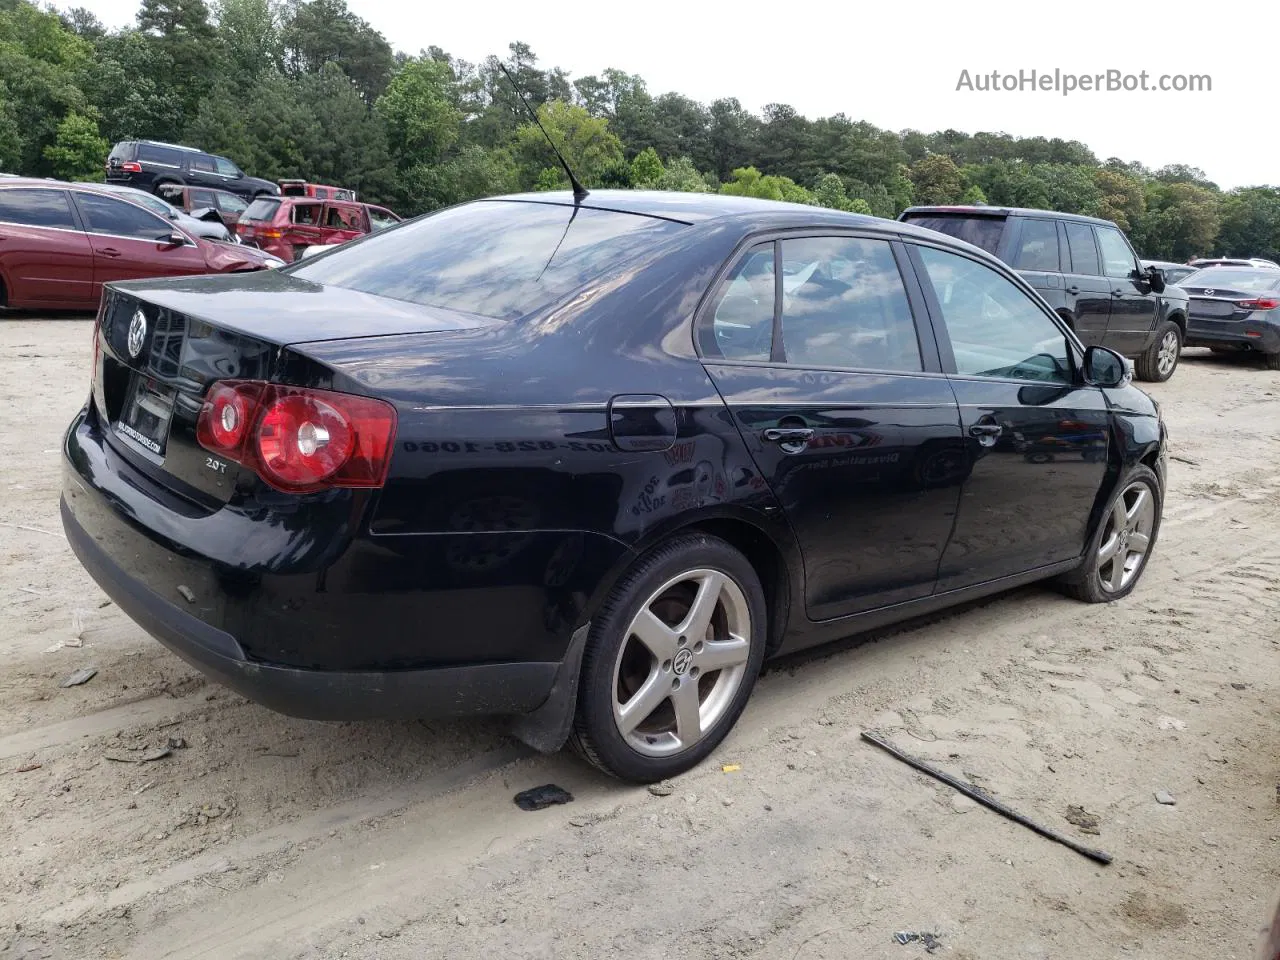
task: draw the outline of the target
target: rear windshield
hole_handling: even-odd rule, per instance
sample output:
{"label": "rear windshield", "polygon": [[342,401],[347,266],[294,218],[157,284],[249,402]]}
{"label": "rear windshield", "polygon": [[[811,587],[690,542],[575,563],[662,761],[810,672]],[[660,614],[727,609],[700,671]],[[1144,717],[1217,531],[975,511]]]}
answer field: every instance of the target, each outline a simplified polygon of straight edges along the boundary
{"label": "rear windshield", "polygon": [[965,241],[993,254],[997,252],[1005,223],[1004,218],[976,216],[931,214],[907,215],[905,220],[915,225],[940,232]]}
{"label": "rear windshield", "polygon": [[1195,272],[1179,281],[1181,286],[1196,288],[1218,288],[1226,290],[1249,291],[1272,291],[1280,289],[1280,272],[1273,269],[1256,269],[1240,267],[1212,267]]}
{"label": "rear windshield", "polygon": [[136,143],[127,141],[116,144],[109,153],[109,160],[127,161],[132,159]]}
{"label": "rear windshield", "polygon": [[240,220],[261,221],[268,221],[272,220],[281,203],[280,199],[258,198],[249,205],[241,216]]}
{"label": "rear windshield", "polygon": [[480,201],[453,208],[368,235],[367,239],[327,255],[322,262],[304,262],[288,271],[299,278],[400,300],[506,320],[522,317],[553,303],[684,228],[683,224],[637,215],[537,202]]}
{"label": "rear windshield", "polygon": [[306,185],[302,182],[293,182],[283,181],[280,185],[280,191],[282,195],[289,196],[306,196]]}

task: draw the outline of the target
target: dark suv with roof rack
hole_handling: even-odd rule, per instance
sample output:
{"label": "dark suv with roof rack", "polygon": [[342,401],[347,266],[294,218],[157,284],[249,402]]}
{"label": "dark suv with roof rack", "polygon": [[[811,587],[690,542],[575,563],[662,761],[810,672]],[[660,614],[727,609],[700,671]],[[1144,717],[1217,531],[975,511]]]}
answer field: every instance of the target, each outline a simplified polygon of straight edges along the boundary
{"label": "dark suv with roof rack", "polygon": [[1143,267],[1124,233],[1111,221],[1054,211],[982,206],[909,207],[898,219],[941,232],[979,246],[1016,269],[1072,328],[1086,345],[1102,345],[1134,360],[1138,378],[1156,383],[1170,379],[1175,369],[1186,337],[1189,296],[1177,286],[1168,286],[1159,269]]}
{"label": "dark suv with roof rack", "polygon": [[249,176],[229,159],[184,146],[143,140],[118,142],[110,152],[106,165],[106,179],[109,183],[134,186],[157,194],[164,185],[184,185],[225,190],[249,200],[261,195],[279,195],[279,187],[270,181]]}

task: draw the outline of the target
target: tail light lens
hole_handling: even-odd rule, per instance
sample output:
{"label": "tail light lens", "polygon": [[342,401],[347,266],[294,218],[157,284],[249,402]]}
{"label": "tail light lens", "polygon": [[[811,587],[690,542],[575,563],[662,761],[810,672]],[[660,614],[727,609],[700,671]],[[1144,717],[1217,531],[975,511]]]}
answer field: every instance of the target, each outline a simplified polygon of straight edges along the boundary
{"label": "tail light lens", "polygon": [[125,172],[136,173],[142,173],[142,167],[140,163],[136,162],[125,162],[119,165],[119,169]]}
{"label": "tail light lens", "polygon": [[1236,301],[1234,305],[1242,309],[1253,310],[1271,310],[1280,305],[1280,299],[1268,298],[1256,298]]}
{"label": "tail light lens", "polygon": [[397,421],[395,408],[384,401],[341,393],[247,381],[220,381],[209,390],[197,420],[197,438],[202,447],[253,470],[269,485],[284,492],[302,493],[331,488],[379,488],[385,483]]}

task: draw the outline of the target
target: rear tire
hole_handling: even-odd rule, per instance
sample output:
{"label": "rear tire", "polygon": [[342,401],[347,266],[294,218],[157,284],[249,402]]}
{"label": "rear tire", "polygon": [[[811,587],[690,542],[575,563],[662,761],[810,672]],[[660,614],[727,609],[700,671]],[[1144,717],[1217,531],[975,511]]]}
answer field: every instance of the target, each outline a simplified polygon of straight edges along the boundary
{"label": "rear tire", "polygon": [[1263,355],[1265,368],[1269,370],[1280,370],[1280,353],[1268,353]]}
{"label": "rear tire", "polygon": [[1175,322],[1167,320],[1160,324],[1150,346],[1139,356],[1135,365],[1137,375],[1140,380],[1151,382],[1163,382],[1168,380],[1173,374],[1179,361],[1182,347],[1182,331]]}
{"label": "rear tire", "polygon": [[720,539],[706,534],[682,534],[660,545],[638,560],[614,587],[593,622],[584,653],[576,715],[569,743],[587,760],[613,777],[636,783],[652,783],[681,774],[698,764],[720,745],[744,709],[763,661],[768,624],[765,596],[757,573],[741,553]]}
{"label": "rear tire", "polygon": [[1062,578],[1058,583],[1065,594],[1084,602],[1103,603],[1116,601],[1128,595],[1140,580],[1156,544],[1162,517],[1163,493],[1158,477],[1149,467],[1140,464],[1132,468],[1124,477],[1088,545],[1084,561],[1079,568]]}

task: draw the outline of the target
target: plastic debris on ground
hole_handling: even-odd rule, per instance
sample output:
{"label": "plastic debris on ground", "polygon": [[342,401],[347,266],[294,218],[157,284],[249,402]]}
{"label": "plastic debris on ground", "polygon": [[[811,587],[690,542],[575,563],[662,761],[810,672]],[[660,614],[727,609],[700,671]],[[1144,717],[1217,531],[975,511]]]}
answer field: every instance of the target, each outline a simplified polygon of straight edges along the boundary
{"label": "plastic debris on ground", "polygon": [[516,805],[521,809],[527,811],[537,811],[553,805],[571,803],[574,799],[571,793],[553,784],[547,784],[520,792],[513,798]]}

